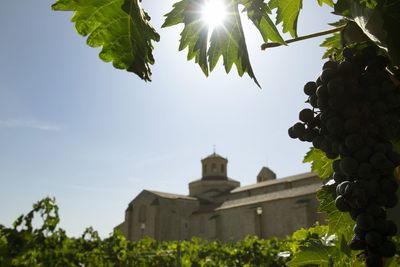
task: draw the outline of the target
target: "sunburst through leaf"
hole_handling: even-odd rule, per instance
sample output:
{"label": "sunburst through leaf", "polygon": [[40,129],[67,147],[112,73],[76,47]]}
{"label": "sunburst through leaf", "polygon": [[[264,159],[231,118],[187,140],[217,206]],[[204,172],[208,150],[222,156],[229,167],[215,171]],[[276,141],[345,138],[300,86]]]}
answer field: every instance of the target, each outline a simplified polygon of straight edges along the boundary
{"label": "sunburst through leaf", "polygon": [[201,17],[205,24],[208,25],[209,31],[211,32],[216,28],[223,26],[223,24],[227,17],[227,8],[225,3],[224,0],[205,0],[205,3],[201,11]]}

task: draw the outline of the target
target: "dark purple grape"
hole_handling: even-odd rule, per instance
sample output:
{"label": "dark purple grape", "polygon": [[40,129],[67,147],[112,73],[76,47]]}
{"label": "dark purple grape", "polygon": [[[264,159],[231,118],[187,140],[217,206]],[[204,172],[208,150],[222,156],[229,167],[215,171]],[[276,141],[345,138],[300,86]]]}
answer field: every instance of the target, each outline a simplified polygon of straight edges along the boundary
{"label": "dark purple grape", "polygon": [[353,159],[355,158],[347,157],[345,157],[341,160],[340,165],[341,169],[343,173],[349,176],[356,174],[358,172],[358,168],[359,166],[357,160]]}
{"label": "dark purple grape", "polygon": [[374,218],[370,215],[366,213],[360,213],[362,214],[358,215],[356,220],[357,224],[361,229],[369,231],[374,225]]}
{"label": "dark purple grape", "polygon": [[380,249],[379,251],[382,256],[385,257],[389,258],[394,256],[396,253],[396,246],[392,241],[386,240],[381,244]]}
{"label": "dark purple grape", "polygon": [[315,95],[317,88],[317,86],[315,82],[311,81],[309,82],[304,85],[304,89],[303,89],[305,94],[309,96]]}
{"label": "dark purple grape", "polygon": [[299,116],[300,121],[307,123],[312,122],[314,118],[314,112],[310,109],[304,109],[300,111]]}
{"label": "dark purple grape", "polygon": [[375,231],[368,231],[365,236],[365,240],[367,244],[368,245],[374,247],[378,247],[382,241],[383,239],[382,235],[379,233]]}
{"label": "dark purple grape", "polygon": [[366,249],[366,242],[356,235],[354,235],[349,245],[349,247],[353,250],[362,250]]}
{"label": "dark purple grape", "polygon": [[352,250],[364,250],[367,267],[382,267],[382,257],[392,257],[395,253],[395,245],[388,239],[397,233],[397,227],[395,223],[386,219],[387,215],[386,210],[398,204],[397,191],[399,186],[393,175],[395,167],[400,165],[400,154],[395,152],[391,140],[400,140],[400,91],[393,83],[390,76],[385,70],[389,63],[388,58],[382,55],[377,55],[377,47],[365,46],[362,50],[358,48],[345,48],[342,54],[344,59],[340,62],[330,60],[324,64],[320,75],[315,82],[309,82],[304,85],[304,91],[312,108],[302,110],[299,115],[300,122],[289,129],[289,136],[298,138],[302,141],[312,141],[314,147],[322,150],[328,159],[333,159],[332,166],[333,172],[329,177],[335,181],[336,187],[335,205],[339,211],[348,212],[357,225],[353,228],[355,235],[349,245]]}
{"label": "dark purple grape", "polygon": [[338,210],[343,212],[350,211],[351,209],[350,205],[348,204],[343,196],[339,195],[335,200],[335,203],[336,207]]}

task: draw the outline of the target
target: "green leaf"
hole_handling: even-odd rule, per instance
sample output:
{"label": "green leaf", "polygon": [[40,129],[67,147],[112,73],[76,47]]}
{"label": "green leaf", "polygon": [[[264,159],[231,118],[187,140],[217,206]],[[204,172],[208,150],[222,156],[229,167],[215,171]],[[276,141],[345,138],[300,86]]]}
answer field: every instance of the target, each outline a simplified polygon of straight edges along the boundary
{"label": "green leaf", "polygon": [[303,163],[306,163],[311,162],[311,167],[312,171],[317,172],[319,177],[323,179],[325,179],[329,177],[332,173],[333,172],[332,165],[333,160],[327,158],[325,154],[322,150],[314,148],[311,148],[304,158]]}
{"label": "green leaf", "polygon": [[326,47],[327,49],[322,58],[327,58],[341,51],[342,47],[342,43],[341,36],[339,33],[335,33],[331,36],[327,37],[324,41],[320,46],[322,47]]}
{"label": "green leaf", "polygon": [[283,27],[283,33],[289,32],[292,37],[297,37],[297,23],[300,10],[302,7],[302,0],[272,0],[268,3],[271,9],[277,9],[277,14],[276,23],[278,26],[282,21]]}
{"label": "green leaf", "polygon": [[[208,25],[202,20],[201,13],[205,0],[183,0],[174,4],[172,11],[165,15],[166,19],[162,27],[166,27],[176,25],[180,23],[184,23],[184,28],[181,33],[179,50],[188,49],[188,60],[194,59],[199,65],[206,76],[214,69],[220,57],[222,56],[226,73],[229,73],[234,64],[240,77],[246,72],[253,79],[258,86],[260,86],[253,72],[250,62],[238,8],[239,3],[235,0],[229,0],[225,1],[227,17],[223,25],[214,29],[209,37]],[[265,21],[265,15],[260,21],[262,28],[260,32],[264,33],[266,38],[278,40],[280,36],[275,34],[278,33],[273,31],[277,30]]]}
{"label": "green leaf", "polygon": [[338,0],[334,6],[334,14],[339,15],[346,17],[351,18],[350,11],[350,7],[351,1],[349,0]]}
{"label": "green leaf", "polygon": [[329,234],[343,235],[346,240],[350,240],[352,235],[353,231],[352,231],[354,223],[350,216],[347,212],[342,212],[338,210],[335,205],[335,194],[334,196],[335,185],[328,186],[324,185],[317,193],[317,198],[320,202],[319,211],[326,213],[326,218],[328,222],[329,230]]}
{"label": "green leaf", "polygon": [[360,3],[364,4],[367,8],[373,9],[377,7],[378,4],[378,0],[360,0]]}
{"label": "green leaf", "polygon": [[152,42],[160,39],[158,34],[149,23],[150,18],[147,13],[143,10],[137,0],[57,0],[52,6],[52,10],[67,11],[74,11],[72,20],[78,33],[83,36],[88,36],[87,40],[87,44],[92,47],[102,47],[99,57],[106,62],[112,62],[114,67],[120,69],[125,69],[136,74],[142,79],[149,81],[151,80],[151,74],[150,65],[155,63],[152,52],[153,48]]}
{"label": "green leaf", "polygon": [[325,3],[327,5],[333,7],[334,5],[334,4],[333,0],[318,0],[318,4],[321,6]]}
{"label": "green leaf", "polygon": [[286,43],[281,36],[274,23],[269,16],[271,13],[271,11],[267,4],[262,0],[240,0],[240,3],[244,6],[247,13],[248,18],[252,21],[259,31],[263,38],[264,42],[268,42],[268,40],[278,43],[286,45]]}
{"label": "green leaf", "polygon": [[335,11],[334,14],[345,16],[353,20],[369,39],[384,50],[385,50],[390,57],[393,65],[400,66],[400,29],[398,26],[400,23],[400,0],[386,0],[378,2],[374,0],[368,1],[360,1],[338,0],[334,7]]}
{"label": "green leaf", "polygon": [[309,246],[301,248],[301,250],[294,255],[293,259],[288,262],[287,266],[291,267],[298,266],[303,266],[313,264],[320,266],[327,266],[330,261],[330,257],[334,252],[335,248],[331,246],[326,246],[320,243],[314,242]]}
{"label": "green leaf", "polygon": [[357,24],[369,38],[379,46],[382,47],[386,47],[386,41],[385,43],[386,33],[383,28],[383,24],[384,22],[380,12],[378,9],[370,9],[356,1],[352,1],[350,8],[351,15],[353,19]]}

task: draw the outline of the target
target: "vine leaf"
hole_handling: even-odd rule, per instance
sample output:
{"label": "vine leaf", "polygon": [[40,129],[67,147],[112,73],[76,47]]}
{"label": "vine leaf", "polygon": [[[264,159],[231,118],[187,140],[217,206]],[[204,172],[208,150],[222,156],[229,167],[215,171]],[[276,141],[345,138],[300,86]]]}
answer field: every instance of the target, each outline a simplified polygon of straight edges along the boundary
{"label": "vine leaf", "polygon": [[311,163],[311,167],[312,171],[317,172],[319,177],[323,179],[324,180],[328,178],[332,173],[333,172],[332,165],[333,160],[327,158],[325,154],[322,150],[314,148],[311,148],[307,153],[303,160],[303,163]]}
{"label": "vine leaf", "polygon": [[330,256],[335,252],[335,247],[331,246],[327,246],[316,242],[314,242],[309,245],[305,247],[301,248],[299,252],[294,254],[294,257],[286,265],[292,267],[301,266],[316,265],[320,266],[324,266],[328,265]]}
{"label": "vine leaf", "polygon": [[[252,69],[250,62],[244,34],[238,9],[238,2],[235,0],[229,0],[225,1],[227,17],[222,26],[213,29],[210,36],[208,25],[203,21],[201,13],[202,8],[205,4],[205,0],[183,0],[174,4],[172,10],[166,14],[166,18],[162,27],[168,27],[183,23],[184,27],[180,35],[181,35],[179,50],[188,49],[187,59],[190,60],[194,59],[206,76],[214,69],[220,58],[222,56],[226,73],[229,73],[234,64],[240,77],[246,72],[253,80],[260,87]],[[274,39],[279,39],[280,35],[273,24],[268,23],[265,16],[262,16],[257,25],[265,38]],[[255,12],[260,10],[255,9],[249,9]],[[282,38],[279,42],[284,42]]]}
{"label": "vine leaf", "polygon": [[277,9],[277,13],[276,22],[277,25],[281,23],[283,24],[283,33],[289,32],[292,37],[297,37],[297,23],[299,14],[302,7],[302,0],[272,0],[268,3],[271,9]]}
{"label": "vine leaf", "polygon": [[336,186],[335,184],[330,186],[324,185],[317,193],[317,198],[320,202],[319,211],[324,212],[328,221],[329,231],[330,234],[342,234],[347,241],[351,240],[351,238],[353,231],[352,231],[354,223],[349,214],[338,210],[335,205],[335,195],[334,191]]}
{"label": "vine leaf", "polygon": [[247,13],[248,18],[252,21],[259,31],[263,38],[264,42],[268,42],[268,40],[278,43],[286,45],[285,41],[284,41],[271,18],[269,16],[272,12],[268,5],[262,0],[240,0],[240,3],[244,6]]}
{"label": "vine leaf", "polygon": [[394,65],[400,66],[400,29],[398,26],[400,23],[400,0],[382,0],[378,6],[378,1],[362,1],[338,0],[335,6],[335,14],[345,16],[354,21],[365,34],[367,36],[374,42],[388,53]]}
{"label": "vine leaf", "polygon": [[329,57],[335,54],[336,52],[341,50],[342,48],[342,41],[341,36],[339,33],[335,33],[325,39],[322,44],[319,45],[322,47],[326,47],[327,49],[322,58],[324,59]]}
{"label": "vine leaf", "polygon": [[318,0],[318,4],[321,6],[325,3],[327,5],[331,7],[335,6],[334,5],[334,4],[333,0]]}
{"label": "vine leaf", "polygon": [[[269,7],[272,9],[277,9],[276,25],[283,24],[283,33],[289,32],[292,37],[297,37],[297,24],[300,11],[302,8],[302,0],[271,0],[269,3]],[[317,0],[319,5],[321,6],[325,4],[332,7],[335,6],[333,0]]]}
{"label": "vine leaf", "polygon": [[160,36],[149,23],[150,17],[141,7],[138,0],[87,0],[83,1],[77,0],[57,0],[52,6],[52,10],[63,11],[74,11],[71,21],[75,23],[75,27],[78,33],[83,36],[88,36],[87,40],[87,44],[92,47],[102,47],[99,57],[106,62],[112,62],[114,67],[118,69],[125,69],[136,74],[142,79],[146,81],[151,81],[151,74],[150,65],[154,63],[154,58],[152,53],[154,41],[159,41]]}

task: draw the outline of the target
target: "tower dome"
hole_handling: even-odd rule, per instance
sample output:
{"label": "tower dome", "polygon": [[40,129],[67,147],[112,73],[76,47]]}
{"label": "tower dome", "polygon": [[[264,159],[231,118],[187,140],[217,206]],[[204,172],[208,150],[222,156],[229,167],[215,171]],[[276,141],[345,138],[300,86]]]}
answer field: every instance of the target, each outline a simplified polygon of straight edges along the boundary
{"label": "tower dome", "polygon": [[201,160],[202,166],[202,180],[223,180],[227,179],[227,166],[228,160],[225,158],[219,155],[214,152],[214,153]]}

